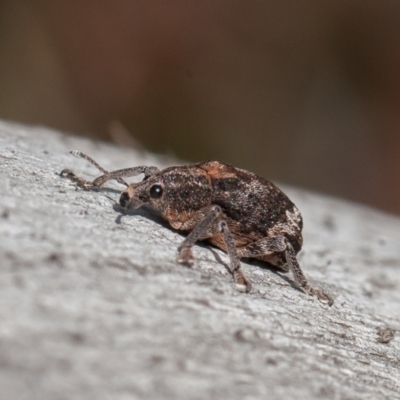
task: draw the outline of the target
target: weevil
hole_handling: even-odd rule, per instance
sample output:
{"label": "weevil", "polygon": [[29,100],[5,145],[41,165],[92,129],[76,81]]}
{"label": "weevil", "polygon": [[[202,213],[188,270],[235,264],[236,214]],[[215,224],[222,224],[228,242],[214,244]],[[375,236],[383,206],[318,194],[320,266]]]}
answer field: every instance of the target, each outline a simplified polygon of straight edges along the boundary
{"label": "weevil", "polygon": [[[115,180],[126,186],[119,199],[120,206],[124,209],[136,209],[146,204],[157,210],[172,228],[188,234],[178,248],[177,262],[191,266],[195,260],[191,249],[197,241],[206,240],[228,253],[230,261],[230,271],[238,289],[244,292],[250,291],[251,283],[242,271],[240,258],[253,258],[267,262],[285,272],[292,272],[295,285],[305,293],[316,296],[323,303],[333,305],[333,299],[321,290],[310,285],[299,264],[296,256],[302,247],[303,241],[302,233],[303,223],[302,217],[297,207],[277,186],[265,179],[251,172],[217,161],[209,161],[183,166],[173,166],[161,170],[153,166],[140,166],[108,172],[90,157],[78,151],[70,151],[73,155],[87,160],[101,171],[102,175],[91,181],[79,177],[67,168],[62,171],[61,176],[67,177],[86,190],[101,188],[108,180]],[[141,182],[128,184],[123,178],[132,177],[141,174],[145,175]]]}

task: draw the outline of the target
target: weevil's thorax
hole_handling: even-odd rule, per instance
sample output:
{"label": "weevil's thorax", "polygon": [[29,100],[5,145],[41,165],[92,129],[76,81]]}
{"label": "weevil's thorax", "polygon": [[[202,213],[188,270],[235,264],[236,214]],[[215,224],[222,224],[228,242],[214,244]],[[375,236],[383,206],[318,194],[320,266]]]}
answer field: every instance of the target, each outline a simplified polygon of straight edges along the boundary
{"label": "weevil's thorax", "polygon": [[148,204],[161,213],[163,217],[171,223],[176,222],[185,222],[193,216],[195,212],[211,204],[211,190],[207,176],[203,170],[190,166],[180,166],[167,168],[139,183],[127,189],[131,203],[132,205]]}
{"label": "weevil's thorax", "polygon": [[172,167],[164,170],[162,175],[165,189],[165,196],[166,203],[165,207],[162,211],[163,215],[170,221],[178,221],[185,222],[190,218],[198,211],[204,207],[211,205],[211,189],[207,175],[204,171],[193,166],[182,166],[180,167]]}

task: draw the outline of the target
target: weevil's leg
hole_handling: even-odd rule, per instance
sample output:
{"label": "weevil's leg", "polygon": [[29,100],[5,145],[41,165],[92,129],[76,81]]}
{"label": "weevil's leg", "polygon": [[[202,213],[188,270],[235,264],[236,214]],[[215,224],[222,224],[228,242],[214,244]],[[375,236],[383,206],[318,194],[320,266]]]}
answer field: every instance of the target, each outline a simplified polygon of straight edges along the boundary
{"label": "weevil's leg", "polygon": [[188,221],[181,225],[179,229],[193,229],[190,233],[178,248],[179,254],[177,260],[181,263],[191,265],[195,262],[191,249],[196,241],[212,237],[222,233],[225,244],[230,260],[230,271],[234,278],[236,284],[239,290],[248,292],[251,288],[251,284],[242,271],[239,257],[238,257],[234,240],[229,230],[227,223],[223,220],[216,221],[217,217],[221,215],[222,212],[220,207],[214,205],[200,210],[197,214]]}
{"label": "weevil's leg", "polygon": [[286,240],[283,236],[276,236],[274,237],[267,237],[251,243],[237,250],[241,258],[242,257],[253,258],[268,255],[279,252],[285,251],[287,247]]}
{"label": "weevil's leg", "polygon": [[229,257],[230,257],[230,264],[231,272],[233,276],[235,282],[238,289],[243,292],[249,292],[251,288],[251,284],[242,271],[241,266],[240,260],[238,255],[233,237],[225,220],[219,221],[219,226],[223,235]]}
{"label": "weevil's leg", "polygon": [[113,179],[126,186],[130,186],[121,178],[135,176],[143,173],[145,176],[145,178],[155,174],[160,171],[157,167],[149,166],[141,166],[130,168],[122,169],[114,171],[109,172],[102,167],[94,160],[89,156],[79,151],[74,150],[69,153],[79,158],[82,158],[88,161],[102,172],[103,174],[91,182],[77,176],[69,169],[65,169],[61,172],[61,176],[65,176],[79,185],[85,189],[89,190],[95,188],[101,187],[109,180]]}
{"label": "weevil's leg", "polygon": [[124,182],[125,186],[130,186],[121,179],[124,177],[131,177],[139,175],[144,173],[144,178],[147,178],[159,172],[158,168],[154,166],[136,166],[138,167],[127,168],[108,172],[101,176],[97,178],[92,182],[94,186],[100,187],[110,180],[116,180],[119,182]]}
{"label": "weevil's leg", "polygon": [[68,178],[70,180],[75,183],[82,188],[86,190],[89,190],[93,188],[93,184],[92,182],[85,179],[77,176],[74,172],[69,169],[64,169],[60,172],[60,176]]}
{"label": "weevil's leg", "polygon": [[251,243],[244,247],[239,249],[238,252],[240,257],[244,257],[255,258],[265,256],[272,256],[275,254],[283,254],[287,264],[282,266],[278,264],[278,266],[286,271],[291,271],[294,277],[295,282],[298,287],[306,293],[314,295],[322,302],[326,304],[332,305],[333,301],[329,296],[319,289],[312,287],[305,276],[297,260],[295,251],[289,241],[284,236],[272,237],[264,238],[258,241]]}
{"label": "weevil's leg", "polygon": [[305,293],[316,296],[321,302],[330,306],[333,304],[333,299],[328,295],[321,290],[310,285],[301,268],[297,260],[295,251],[292,246],[288,241],[287,244],[287,248],[285,252],[286,258],[288,265],[289,269],[291,270],[295,280],[295,282]]}
{"label": "weevil's leg", "polygon": [[126,177],[131,177],[139,175],[143,173],[145,178],[155,174],[155,173],[159,172],[159,168],[152,166],[140,166],[122,169],[109,172],[103,168],[94,160],[89,156],[79,151],[75,150],[70,152],[74,156],[85,159],[88,161],[101,171],[104,174],[93,181],[93,187],[100,187],[108,181],[113,179],[126,186],[130,186],[121,178]]}
{"label": "weevil's leg", "polygon": [[238,254],[240,258],[257,258],[270,263],[280,269],[284,272],[289,272],[289,267],[286,261],[283,253],[286,249],[286,238],[282,236],[276,236],[274,237],[266,237],[257,241],[252,242],[245,246],[238,249]]}
{"label": "weevil's leg", "polygon": [[213,206],[203,208],[198,212],[189,220],[177,227],[173,222],[171,225],[181,230],[192,230],[178,248],[179,253],[177,258],[177,262],[191,266],[194,262],[194,258],[191,249],[197,240],[215,236],[216,232],[210,231],[210,228],[215,220],[222,212],[221,208],[218,206],[213,205]]}

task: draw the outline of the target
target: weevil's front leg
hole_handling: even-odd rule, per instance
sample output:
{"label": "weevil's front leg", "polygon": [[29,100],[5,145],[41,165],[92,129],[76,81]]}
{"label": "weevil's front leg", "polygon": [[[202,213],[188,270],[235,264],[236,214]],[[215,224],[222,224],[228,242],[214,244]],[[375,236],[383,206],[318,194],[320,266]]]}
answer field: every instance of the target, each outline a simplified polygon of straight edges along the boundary
{"label": "weevil's front leg", "polygon": [[159,168],[152,166],[136,166],[138,167],[127,168],[108,172],[96,178],[93,182],[93,187],[100,187],[104,185],[108,181],[113,179],[128,186],[130,186],[126,182],[121,179],[124,177],[131,177],[139,175],[144,173],[144,178],[147,178],[159,172]]}
{"label": "weevil's front leg", "polygon": [[94,160],[89,156],[79,151],[71,151],[70,153],[76,157],[85,159],[101,171],[104,174],[91,181],[86,180],[83,178],[81,178],[74,174],[71,170],[67,169],[62,170],[60,175],[66,177],[76,183],[83,188],[87,190],[95,188],[99,188],[103,186],[106,182],[113,179],[122,184],[126,186],[130,186],[121,178],[134,176],[144,173],[145,178],[155,174],[160,171],[157,167],[149,166],[140,166],[136,167],[117,170],[109,172],[102,167]]}
{"label": "weevil's front leg", "polygon": [[200,210],[189,220],[181,224],[171,222],[171,224],[174,228],[182,230],[192,230],[178,248],[179,253],[177,259],[179,263],[185,264],[190,266],[194,264],[194,259],[192,251],[192,248],[196,241],[217,235],[216,229],[211,229],[215,219],[223,212],[219,206],[212,206],[206,207]]}
{"label": "weevil's front leg", "polygon": [[295,251],[289,241],[283,236],[278,236],[274,237],[269,237],[261,239],[258,241],[251,243],[244,247],[239,249],[239,257],[259,258],[266,257],[266,258],[276,256],[282,254],[287,264],[283,266],[277,265],[286,271],[291,271],[294,277],[295,282],[298,287],[306,293],[314,295],[322,302],[326,304],[333,305],[333,300],[328,295],[321,290],[313,287],[310,285],[301,268],[297,260]]}
{"label": "weevil's front leg", "polygon": [[230,259],[230,271],[239,290],[247,292],[251,289],[251,282],[246,278],[241,269],[240,260],[237,253],[235,243],[226,221],[216,219],[221,215],[222,211],[220,207],[214,205],[201,210],[193,217],[188,221],[180,226],[179,229],[193,229],[190,233],[178,248],[179,254],[177,260],[181,263],[191,265],[195,262],[191,249],[196,241],[216,236],[221,233]]}

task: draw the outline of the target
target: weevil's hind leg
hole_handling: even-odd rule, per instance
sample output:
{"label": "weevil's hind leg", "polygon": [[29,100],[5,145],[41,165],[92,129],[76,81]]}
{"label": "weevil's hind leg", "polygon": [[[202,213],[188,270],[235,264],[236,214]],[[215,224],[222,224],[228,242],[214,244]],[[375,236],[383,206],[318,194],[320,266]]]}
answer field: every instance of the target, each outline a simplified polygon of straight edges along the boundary
{"label": "weevil's hind leg", "polygon": [[257,241],[250,243],[243,247],[238,250],[240,257],[254,258],[271,255],[275,253],[280,253],[286,251],[287,245],[286,238],[282,236],[276,236],[274,237],[266,237]]}
{"label": "weevil's hind leg", "polygon": [[89,156],[79,151],[74,150],[69,153],[79,158],[82,158],[88,161],[104,174],[91,181],[89,181],[74,174],[71,170],[67,169],[62,170],[60,175],[66,177],[76,183],[84,189],[88,190],[101,187],[108,181],[113,179],[122,184],[126,186],[130,185],[121,178],[126,177],[130,177],[138,175],[143,173],[145,176],[145,178],[155,174],[155,173],[159,172],[159,168],[152,166],[141,166],[130,168],[122,169],[110,172],[106,170],[102,167],[94,160]]}
{"label": "weevil's hind leg", "polygon": [[284,252],[286,249],[286,241],[285,237],[281,236],[276,236],[274,237],[265,237],[257,241],[249,243],[245,246],[238,249],[238,253],[240,258],[244,257],[257,259],[268,262],[277,268],[286,273],[290,271],[288,264],[287,264]]}
{"label": "weevil's hind leg", "polygon": [[[301,290],[310,295],[314,295],[323,303],[332,305],[333,301],[329,296],[319,289],[312,287],[305,276],[297,260],[295,251],[292,246],[284,236],[278,236],[274,237],[268,237],[249,244],[238,251],[240,257],[257,258],[265,259],[267,261],[271,261],[267,258],[277,261],[277,255],[287,263],[277,266],[286,272],[291,271],[294,277],[295,283]],[[275,265],[275,261],[271,263]]]}
{"label": "weevil's hind leg", "polygon": [[240,262],[234,241],[227,224],[224,220],[215,221],[222,212],[220,207],[214,205],[204,208],[197,213],[190,220],[180,226],[180,229],[187,230],[193,229],[190,233],[178,248],[179,253],[177,261],[184,264],[191,265],[195,262],[191,249],[197,240],[201,240],[213,237],[221,233],[230,259],[230,271],[234,279],[237,286],[240,291],[248,292],[251,288],[251,284],[242,271]]}
{"label": "weevil's hind leg", "polygon": [[301,289],[306,293],[317,297],[321,302],[330,306],[333,304],[333,300],[330,296],[325,293],[320,289],[311,286],[304,274],[297,260],[295,252],[291,244],[287,242],[286,256],[286,260],[289,268],[292,272],[296,283],[300,289]]}

